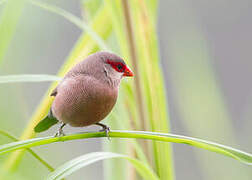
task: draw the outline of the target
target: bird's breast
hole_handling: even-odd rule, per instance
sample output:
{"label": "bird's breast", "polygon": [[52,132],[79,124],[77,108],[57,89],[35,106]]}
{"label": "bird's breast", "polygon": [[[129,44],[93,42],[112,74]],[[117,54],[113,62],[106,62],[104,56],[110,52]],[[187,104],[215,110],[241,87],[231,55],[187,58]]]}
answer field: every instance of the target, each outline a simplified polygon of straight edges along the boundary
{"label": "bird's breast", "polygon": [[116,102],[118,92],[118,88],[113,88],[93,78],[82,76],[84,77],[70,78],[63,81],[58,89],[58,93],[52,105],[53,114],[60,120],[73,126],[87,126],[98,122],[105,118],[111,111]]}

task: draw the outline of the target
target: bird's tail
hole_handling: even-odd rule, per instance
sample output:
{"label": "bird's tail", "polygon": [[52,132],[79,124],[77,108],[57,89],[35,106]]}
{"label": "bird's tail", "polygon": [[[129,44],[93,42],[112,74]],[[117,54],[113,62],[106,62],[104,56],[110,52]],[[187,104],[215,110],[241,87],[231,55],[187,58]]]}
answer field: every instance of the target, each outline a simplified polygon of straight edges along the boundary
{"label": "bird's tail", "polygon": [[37,133],[39,133],[47,130],[54,125],[58,123],[58,121],[52,114],[51,108],[50,111],[48,115],[41,121],[35,126],[34,131]]}

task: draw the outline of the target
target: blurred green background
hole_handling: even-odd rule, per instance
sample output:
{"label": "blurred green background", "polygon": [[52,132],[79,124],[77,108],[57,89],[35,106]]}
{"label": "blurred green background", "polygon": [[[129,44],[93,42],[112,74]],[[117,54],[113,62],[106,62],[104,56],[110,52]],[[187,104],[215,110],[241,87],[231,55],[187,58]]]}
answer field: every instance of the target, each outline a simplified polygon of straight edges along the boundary
{"label": "blurred green background", "polygon": [[[251,152],[252,147],[251,134],[252,86],[251,80],[252,74],[251,48],[252,44],[252,2],[248,0],[237,1],[233,0],[180,0],[176,1],[168,0],[160,0],[158,8],[158,21],[157,25],[161,62],[167,89],[171,126],[171,132],[210,140],[235,147]],[[11,42],[0,66],[0,75],[15,74],[56,74],[73,47],[81,33],[81,30],[65,19],[30,4],[26,3],[19,20]],[[176,180],[201,180],[238,180],[252,180],[252,173],[251,168],[229,158],[210,152],[179,144],[173,144]],[[0,84],[0,128],[18,137],[28,123],[29,118],[48,87],[49,83],[20,83],[16,84]],[[101,140],[81,140],[48,145],[32,148],[55,167],[75,157],[90,152],[102,150]],[[26,153],[13,179],[24,177],[24,179],[38,179],[49,171],[30,155]],[[85,168],[71,175],[68,179],[103,179],[103,163],[99,162]],[[82,16],[80,1],[76,0],[47,0],[46,2],[60,7],[80,17]],[[76,132],[83,131],[82,128],[76,128],[66,127],[66,132]],[[57,127],[55,127],[38,136],[53,135]],[[0,145],[9,142],[8,138],[0,137]],[[0,156],[0,163],[5,161],[6,156]],[[4,4],[0,4],[0,14],[3,9]],[[84,130],[97,129],[96,127],[89,127]]]}

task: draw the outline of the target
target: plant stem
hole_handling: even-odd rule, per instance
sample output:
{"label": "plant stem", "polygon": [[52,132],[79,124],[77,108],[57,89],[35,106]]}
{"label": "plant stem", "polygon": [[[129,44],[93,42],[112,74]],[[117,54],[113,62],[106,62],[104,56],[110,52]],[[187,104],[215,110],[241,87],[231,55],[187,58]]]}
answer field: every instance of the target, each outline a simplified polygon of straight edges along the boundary
{"label": "plant stem", "polygon": [[[52,171],[50,172],[54,171],[54,168],[48,163],[44,160],[36,153],[32,150],[31,149],[27,149],[28,152],[30,153],[39,161],[50,171]],[[4,131],[0,130],[0,135],[1,133],[4,137],[5,136],[14,141],[19,141],[17,138]]]}
{"label": "plant stem", "polygon": [[[140,76],[138,63],[137,59],[136,46],[134,40],[134,34],[132,26],[132,23],[130,15],[129,8],[128,0],[122,0],[122,5],[125,23],[126,28],[126,32],[128,40],[129,48],[129,52],[131,59],[130,57],[133,66],[133,70],[135,75],[134,82],[135,84],[136,96],[138,107],[139,114],[140,118],[140,128],[143,130],[147,130],[146,123],[142,94],[140,82]],[[149,155],[149,151],[146,143],[144,142],[142,143],[141,143],[145,153],[147,156],[150,161]],[[131,171],[129,178],[134,180],[135,178],[136,180],[136,174],[134,170],[135,169],[130,169],[130,173]],[[132,154],[136,155],[136,154],[134,150],[132,150]]]}
{"label": "plant stem", "polygon": [[99,37],[96,32],[95,32],[81,19],[65,10],[60,8],[56,6],[51,5],[43,2],[32,0],[30,0],[30,3],[41,8],[56,14],[61,16],[68,20],[90,35],[97,43],[103,50],[108,50],[108,48],[105,43],[104,40]]}
{"label": "plant stem", "polygon": [[143,99],[141,91],[140,78],[139,78],[140,76],[137,58],[135,42],[134,41],[134,36],[131,19],[129,9],[129,5],[127,0],[122,0],[122,5],[124,14],[126,29],[126,31],[128,39],[130,51],[131,61],[132,59],[133,68],[135,76],[134,81],[135,82],[136,96],[137,99],[139,112],[141,123],[140,123],[142,131],[143,130],[147,130],[146,126],[146,122],[144,110]]}
{"label": "plant stem", "polygon": [[[181,143],[193,146],[204,149],[231,157],[239,161],[252,166],[252,154],[247,153],[233,148],[216,143],[196,138],[179,135],[168,133],[163,133],[143,131],[130,131],[114,130],[109,132],[109,137],[114,138],[130,138],[145,139],[166,142]],[[37,138],[6,144],[0,146],[0,154],[2,154],[16,150],[24,148],[28,148],[62,141],[62,142],[67,141],[81,139],[107,137],[106,132],[86,132],[84,133],[79,133],[58,137],[53,136],[41,138]]]}

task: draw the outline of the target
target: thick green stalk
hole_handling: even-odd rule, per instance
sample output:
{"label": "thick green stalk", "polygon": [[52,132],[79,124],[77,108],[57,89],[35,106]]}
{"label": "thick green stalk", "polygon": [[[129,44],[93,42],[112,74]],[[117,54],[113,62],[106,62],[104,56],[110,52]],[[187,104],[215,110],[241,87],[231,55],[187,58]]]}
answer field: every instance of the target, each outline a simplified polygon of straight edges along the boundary
{"label": "thick green stalk", "polygon": [[[146,104],[147,108],[149,124],[151,130],[161,132],[169,132],[169,118],[167,104],[167,99],[165,91],[164,82],[162,74],[162,69],[160,66],[160,60],[158,46],[157,35],[155,26],[156,20],[152,17],[154,16],[152,11],[156,11],[147,3],[150,3],[142,0],[136,1],[131,1],[131,7],[134,18],[135,30],[136,35],[134,36],[138,38],[137,44],[136,42],[139,58],[140,60],[141,58],[140,65],[141,82],[144,82],[143,89],[144,96],[146,100]],[[153,142],[153,149],[154,159],[156,170],[159,175],[162,179],[174,179],[173,164],[172,151],[171,146],[166,144],[162,144],[158,142]]]}
{"label": "thick green stalk", "polygon": [[[131,61],[136,61],[136,55],[132,49],[133,45],[132,38],[130,44],[124,21],[125,17],[122,5],[122,1],[105,0],[105,4],[108,8],[108,12],[110,16],[111,20],[113,24],[113,30],[118,44],[120,49],[116,52],[121,55],[130,67],[133,67],[134,74],[135,74],[134,78],[130,80],[126,83],[122,82],[121,87],[120,97],[116,107],[112,114],[115,118],[109,120],[111,127],[115,127],[119,129],[143,129],[143,123],[141,123],[139,113],[138,99],[136,93],[137,91],[133,83],[137,84],[135,79],[139,77],[136,72],[134,63]],[[122,177],[122,174],[125,174],[124,179],[135,179],[136,175],[135,171],[132,167],[124,168],[124,164],[119,160],[110,162],[110,161],[105,162],[105,179],[117,179]],[[113,142],[106,146],[110,151],[121,153],[125,153],[126,152],[130,154],[134,157],[138,157],[142,161],[146,161],[146,157],[143,153],[141,148],[135,140],[135,144],[129,144],[126,142],[117,141],[113,141]],[[121,168],[115,174],[112,167],[118,167],[119,164]],[[116,114],[118,112],[121,116],[120,122],[118,122]],[[144,151],[148,148],[143,148]],[[132,52],[134,57],[132,59]],[[143,116],[146,114],[142,114]]]}
{"label": "thick green stalk", "polygon": [[144,108],[143,102],[143,98],[140,81],[140,75],[138,62],[137,53],[135,42],[134,34],[132,25],[132,21],[130,13],[131,13],[129,7],[128,1],[122,0],[122,4],[124,16],[125,21],[126,35],[128,39],[129,49],[130,58],[132,63],[135,76],[135,82],[134,80],[135,85],[136,95],[139,112],[140,118],[140,123],[142,131],[147,129],[145,124],[146,124]]}
{"label": "thick green stalk", "polygon": [[[248,165],[252,165],[252,154],[247,153],[243,151],[226,146],[216,143],[196,138],[179,135],[168,133],[162,133],[143,131],[128,131],[116,130],[112,130],[108,133],[110,138],[130,138],[145,139],[158,141],[162,142],[166,142],[181,143],[193,146],[204,149],[224,155],[230,157]],[[50,144],[56,142],[61,142],[80,139],[95,138],[103,137],[107,138],[106,132],[86,132],[84,133],[79,133],[67,135],[59,137],[49,136],[50,137],[37,138],[6,144],[0,146],[0,154],[7,153],[16,150],[24,148],[29,148],[46,144]]]}
{"label": "thick green stalk", "polygon": [[[146,115],[145,111],[141,85],[140,82],[139,63],[138,64],[137,53],[133,29],[132,19],[128,1],[122,0],[122,8],[124,16],[126,36],[128,41],[129,52],[130,58],[133,66],[134,76],[135,74],[134,82],[136,95],[136,99],[140,123],[140,128],[143,130],[147,130],[146,125]],[[146,142],[142,142],[142,146],[146,154],[148,155],[148,148]],[[135,172],[131,171],[131,179],[136,179],[135,176]],[[133,148],[131,152],[134,156],[135,152]]]}

